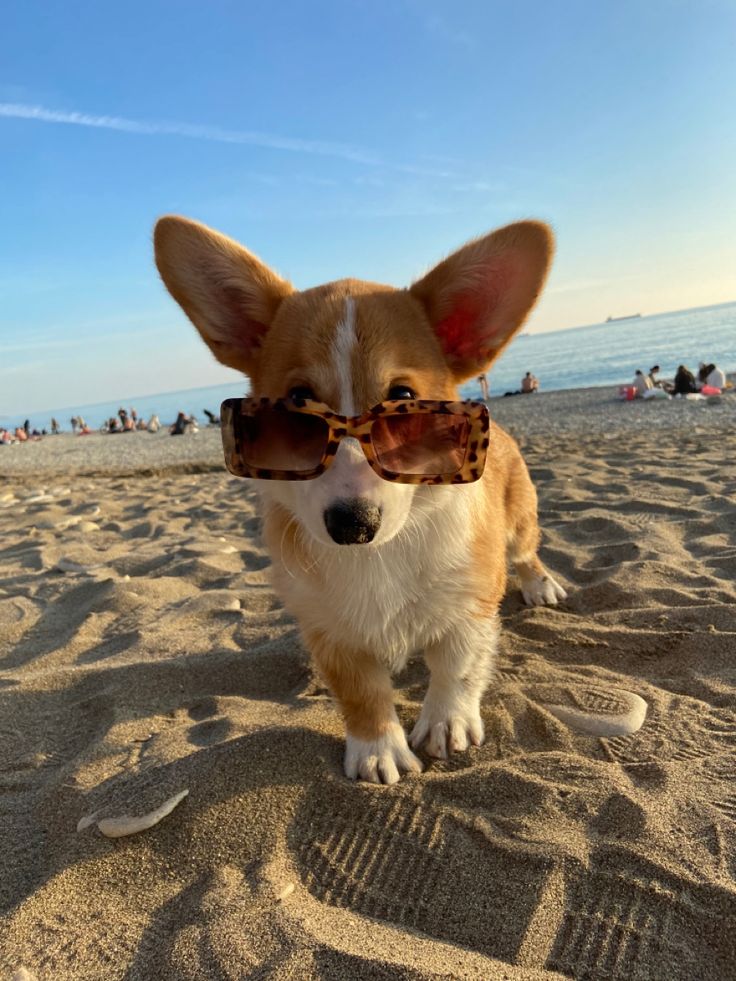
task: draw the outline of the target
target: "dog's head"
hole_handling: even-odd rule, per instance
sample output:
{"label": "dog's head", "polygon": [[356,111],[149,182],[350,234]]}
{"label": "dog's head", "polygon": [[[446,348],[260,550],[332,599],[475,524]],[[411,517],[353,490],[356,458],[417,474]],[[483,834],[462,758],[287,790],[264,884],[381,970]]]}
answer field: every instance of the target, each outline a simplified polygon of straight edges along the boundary
{"label": "dog's head", "polygon": [[[355,280],[342,280],[300,292],[235,242],[191,220],[171,216],[160,219],[155,228],[155,260],[165,284],[220,362],[248,374],[254,397],[283,398],[295,392],[327,404],[341,415],[356,416],[389,398],[457,399],[457,384],[486,370],[518,331],[542,288],[553,249],[552,233],[546,225],[530,221],[509,225],[463,246],[408,289],[402,290]],[[372,471],[355,440],[343,440],[331,468],[312,481],[262,481],[264,493],[288,509],[313,538],[326,545],[388,542],[405,525],[415,495],[427,489],[384,481]]]}

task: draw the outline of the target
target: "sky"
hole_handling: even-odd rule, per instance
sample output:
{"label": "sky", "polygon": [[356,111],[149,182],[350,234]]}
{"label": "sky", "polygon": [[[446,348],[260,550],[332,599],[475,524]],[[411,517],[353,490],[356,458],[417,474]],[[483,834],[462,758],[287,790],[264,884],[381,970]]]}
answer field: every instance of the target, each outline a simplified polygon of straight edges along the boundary
{"label": "sky", "polygon": [[563,329],[633,312],[647,313],[736,300],[736,4],[731,0],[506,0],[273,0],[267,3],[128,0],[125,4],[7,0],[3,7],[0,53],[0,415],[234,381],[238,375],[216,363],[156,277],[150,235],[156,216],[172,212],[192,216],[236,238],[300,288],[346,276],[405,286],[466,240],[517,218],[542,217],[554,226],[559,248],[547,289],[528,325],[532,332]]}

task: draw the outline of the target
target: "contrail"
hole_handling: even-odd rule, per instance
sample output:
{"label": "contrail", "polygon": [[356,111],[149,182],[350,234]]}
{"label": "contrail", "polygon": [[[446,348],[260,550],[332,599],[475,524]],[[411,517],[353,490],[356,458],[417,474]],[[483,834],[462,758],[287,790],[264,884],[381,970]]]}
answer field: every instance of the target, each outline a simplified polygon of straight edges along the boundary
{"label": "contrail", "polygon": [[426,170],[410,165],[388,164],[373,152],[347,144],[300,139],[255,131],[228,130],[217,127],[175,122],[154,122],[134,120],[116,116],[90,114],[85,112],[52,110],[42,106],[0,102],[0,117],[20,119],[42,122],[105,129],[140,135],[167,135],[214,142],[247,145],[290,152],[331,157],[374,167],[382,166],[408,173],[437,177],[449,177],[453,175],[445,171]]}
{"label": "contrail", "polygon": [[113,130],[142,135],[170,135],[215,142],[251,145],[287,151],[336,157],[354,162],[376,165],[383,163],[378,157],[362,149],[339,143],[306,140],[253,131],[230,130],[207,126],[174,122],[151,122],[134,120],[116,116],[90,114],[85,112],[51,110],[41,106],[15,103],[0,103],[0,116],[5,117]]}

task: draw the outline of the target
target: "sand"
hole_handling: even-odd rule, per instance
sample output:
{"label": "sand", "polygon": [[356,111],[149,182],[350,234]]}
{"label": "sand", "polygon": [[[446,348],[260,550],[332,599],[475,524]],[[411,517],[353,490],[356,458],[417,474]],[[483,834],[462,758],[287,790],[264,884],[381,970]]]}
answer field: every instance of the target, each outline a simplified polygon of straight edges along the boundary
{"label": "sand", "polygon": [[[495,678],[483,704],[487,743],[386,788],[348,782],[341,773],[342,725],[327,693],[312,676],[294,624],[270,590],[253,489],[222,471],[216,431],[175,439],[165,436],[65,437],[0,450],[0,817],[5,850],[0,878],[0,979],[21,968],[40,981],[275,978],[684,979],[736,979],[736,468],[733,432],[736,398],[713,406],[620,406],[580,392],[494,402],[494,413],[519,435],[540,495],[544,559],[570,590],[559,608],[525,609],[513,578],[502,609],[504,632]],[[147,814],[184,789],[190,792],[161,822],[135,836],[110,839],[99,833],[96,820]],[[396,682],[399,714],[409,729],[426,688],[426,670],[417,658]]]}

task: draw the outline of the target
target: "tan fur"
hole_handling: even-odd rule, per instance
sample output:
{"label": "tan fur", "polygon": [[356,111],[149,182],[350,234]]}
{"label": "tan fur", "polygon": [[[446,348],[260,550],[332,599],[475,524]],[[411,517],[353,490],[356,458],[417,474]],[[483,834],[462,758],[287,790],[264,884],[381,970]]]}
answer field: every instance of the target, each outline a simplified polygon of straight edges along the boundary
{"label": "tan fur", "polygon": [[389,388],[396,383],[411,385],[422,397],[453,398],[454,387],[437,340],[428,325],[420,306],[404,291],[356,280],[346,279],[292,295],[283,302],[264,342],[261,356],[251,375],[254,393],[268,397],[284,396],[293,385],[308,385],[320,401],[333,406],[337,404],[337,382],[325,357],[348,296],[355,299],[357,329],[362,342],[354,357],[353,370],[356,386],[356,412],[368,409],[384,399]]}
{"label": "tan fur", "polygon": [[155,226],[154,241],[156,261],[161,276],[172,295],[183,308],[219,361],[249,375],[257,360],[257,352],[282,300],[293,291],[292,285],[274,273],[255,256],[228,238],[196,222],[171,216],[160,219]]}
{"label": "tan fur", "polygon": [[305,634],[305,639],[318,670],[339,702],[348,731],[363,740],[375,740],[384,734],[395,721],[395,715],[390,672],[373,657],[361,651],[351,651],[343,645],[337,645],[322,632],[311,631]]}
{"label": "tan fur", "polygon": [[[317,399],[337,409],[341,391],[329,353],[349,300],[353,305],[355,342],[350,369],[355,412],[360,413],[385,400],[390,387],[402,383],[424,399],[458,399],[457,384],[494,361],[519,328],[542,287],[552,252],[552,232],[539,222],[520,222],[464,246],[406,291],[349,279],[298,292],[233,241],[185,219],[167,218],[158,223],[155,236],[157,265],[166,284],[219,359],[250,374],[253,396],[285,397],[293,386],[308,386]],[[328,549],[314,540],[289,507],[265,495],[265,540],[274,559],[274,584],[300,622],[304,638],[319,669],[341,705],[349,736],[346,773],[391,782],[417,762],[409,751],[393,707],[389,668],[404,663],[393,638],[420,636],[400,617],[431,617],[443,583],[426,582],[427,609],[410,594],[411,608],[402,613],[401,600],[392,594],[391,579],[406,555],[393,538],[379,549],[392,564],[375,568],[379,547],[355,546]],[[527,602],[556,602],[563,593],[536,557],[539,540],[536,494],[516,442],[493,424],[485,472],[479,484],[455,488],[423,488],[416,497],[416,509],[457,504],[460,534],[470,533],[467,555],[460,551],[450,574],[454,616],[478,623],[478,644],[491,643],[497,629],[497,611],[506,587],[507,552],[515,563]],[[427,655],[437,692],[428,694],[428,720],[415,730],[437,755],[482,738],[482,723],[475,707],[461,725],[455,717],[447,719],[447,742],[429,732],[448,684],[446,699],[477,705],[488,676],[489,655],[462,653],[463,630],[443,636],[428,626]],[[316,607],[342,595],[344,576],[356,576],[356,583],[376,582],[374,623],[370,596],[355,597],[351,619],[341,628],[318,624]],[[467,692],[451,671],[468,664]],[[381,616],[397,617],[394,631],[381,634]],[[408,571],[414,575],[422,553],[413,553]],[[454,498],[427,495],[427,491],[448,492]],[[366,623],[365,643],[361,642],[360,623]],[[452,528],[452,512],[447,512],[444,522]],[[448,547],[459,534],[449,532]],[[354,635],[340,636],[348,626]]]}

